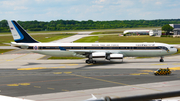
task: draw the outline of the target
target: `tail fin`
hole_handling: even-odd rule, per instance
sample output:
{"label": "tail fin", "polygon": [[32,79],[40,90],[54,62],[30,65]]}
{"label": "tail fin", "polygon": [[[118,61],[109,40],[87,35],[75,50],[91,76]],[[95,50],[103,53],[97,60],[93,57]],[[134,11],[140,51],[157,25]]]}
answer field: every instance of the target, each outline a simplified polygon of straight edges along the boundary
{"label": "tail fin", "polygon": [[13,37],[15,42],[20,43],[38,43],[38,41],[37,41],[30,36],[16,21],[8,21],[9,26]]}

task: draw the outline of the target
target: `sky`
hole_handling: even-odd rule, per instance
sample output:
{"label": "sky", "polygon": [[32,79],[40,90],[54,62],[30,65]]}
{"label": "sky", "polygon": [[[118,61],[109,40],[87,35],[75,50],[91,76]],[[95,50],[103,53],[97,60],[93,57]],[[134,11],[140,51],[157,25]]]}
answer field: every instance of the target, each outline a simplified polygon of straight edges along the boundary
{"label": "sky", "polygon": [[59,19],[66,20],[76,20],[80,21],[85,20],[85,21],[90,20],[98,21],[123,20],[138,20],[142,19],[146,20],[165,19],[176,19],[180,18],[180,1],[178,0],[0,0],[0,20],[13,20],[30,21],[35,20],[42,21],[61,20]]}

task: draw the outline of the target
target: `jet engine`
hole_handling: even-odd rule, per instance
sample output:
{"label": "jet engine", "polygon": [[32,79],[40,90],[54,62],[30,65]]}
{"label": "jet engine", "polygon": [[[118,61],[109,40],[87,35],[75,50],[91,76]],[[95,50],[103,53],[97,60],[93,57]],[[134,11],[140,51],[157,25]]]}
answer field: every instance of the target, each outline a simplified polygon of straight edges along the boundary
{"label": "jet engine", "polygon": [[107,60],[114,59],[123,59],[123,54],[108,54],[106,57]]}
{"label": "jet engine", "polygon": [[123,54],[107,54],[104,52],[96,52],[91,54],[90,53],[89,58],[93,59],[91,58],[106,58],[107,60],[114,59],[123,59]]}
{"label": "jet engine", "polygon": [[89,64],[90,63],[96,63],[96,61],[92,59],[95,58],[104,58],[108,60],[115,59],[123,59],[123,54],[109,54],[105,52],[95,52],[93,53],[88,55],[88,57],[89,59],[85,61],[85,62]]}
{"label": "jet engine", "polygon": [[105,52],[96,52],[91,54],[90,53],[89,58],[105,58],[106,54]]}

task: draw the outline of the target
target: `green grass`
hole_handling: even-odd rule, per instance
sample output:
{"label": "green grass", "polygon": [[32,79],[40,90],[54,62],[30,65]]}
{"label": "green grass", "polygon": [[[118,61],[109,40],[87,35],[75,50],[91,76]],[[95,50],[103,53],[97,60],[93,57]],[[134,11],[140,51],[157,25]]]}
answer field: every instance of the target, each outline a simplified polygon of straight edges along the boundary
{"label": "green grass", "polygon": [[82,59],[84,58],[76,57],[51,57],[49,58],[47,59]]}
{"label": "green grass", "polygon": [[2,43],[10,43],[12,41],[13,42],[14,41],[12,36],[0,36],[0,46],[9,46],[5,44]]}
{"label": "green grass", "polygon": [[33,38],[41,42],[49,42],[54,41],[60,39],[61,39],[72,36],[72,35],[76,35],[74,34],[46,34],[42,35],[32,35]]}
{"label": "green grass", "polygon": [[0,36],[2,34],[12,34],[9,32],[0,32]]}
{"label": "green grass", "polygon": [[[41,34],[43,35],[32,35],[33,38],[41,42],[48,42],[56,40],[61,39],[74,35],[75,34],[43,34],[45,35]],[[0,36],[0,46],[9,46],[5,44],[2,43],[7,43],[14,42],[13,37],[11,36]]]}
{"label": "green grass", "polygon": [[76,42],[96,42],[94,41],[103,42],[157,42],[171,44],[180,44],[180,38],[163,37],[157,37],[143,36],[144,35],[140,36],[121,36],[121,37],[117,35],[104,35],[100,37],[98,37],[92,36],[83,38],[79,40],[75,41]]}
{"label": "green grass", "polygon": [[10,51],[14,50],[12,49],[0,49],[0,54]]}

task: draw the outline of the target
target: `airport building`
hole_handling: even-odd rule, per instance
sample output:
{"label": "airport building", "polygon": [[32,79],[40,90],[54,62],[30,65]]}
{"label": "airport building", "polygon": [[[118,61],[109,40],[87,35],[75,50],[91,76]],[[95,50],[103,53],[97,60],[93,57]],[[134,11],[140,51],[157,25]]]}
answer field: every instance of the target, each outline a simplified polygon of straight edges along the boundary
{"label": "airport building", "polygon": [[162,31],[160,30],[156,30],[158,29],[154,30],[150,30],[149,32],[149,36],[161,36],[162,35]]}
{"label": "airport building", "polygon": [[145,35],[149,35],[149,30],[126,30],[122,33],[124,34],[131,33],[129,34],[134,34]]}
{"label": "airport building", "polygon": [[130,34],[143,35],[157,36],[161,36],[162,31],[160,30],[126,30],[122,33],[125,34],[130,33]]}
{"label": "airport building", "polygon": [[173,30],[174,34],[175,35],[180,35],[180,24],[168,24],[174,28]]}

